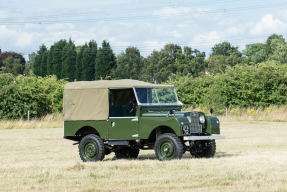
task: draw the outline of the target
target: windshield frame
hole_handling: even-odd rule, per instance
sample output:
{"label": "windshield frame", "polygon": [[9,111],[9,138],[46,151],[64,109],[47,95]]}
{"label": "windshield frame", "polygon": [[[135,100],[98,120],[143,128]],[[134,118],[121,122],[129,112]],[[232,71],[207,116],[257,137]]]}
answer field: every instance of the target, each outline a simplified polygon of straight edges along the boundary
{"label": "windshield frame", "polygon": [[[135,88],[133,88],[135,95],[138,105],[147,106],[172,106],[176,105],[178,106],[182,106],[183,104],[179,101],[178,96],[174,87],[170,87],[168,88],[173,88],[174,93],[176,97],[177,102],[175,103],[140,103],[139,100],[136,90],[137,87],[133,87]],[[156,94],[157,99],[159,102],[159,98],[158,95],[156,91],[156,89],[159,89],[157,88],[152,88],[150,89],[154,89]],[[138,87],[139,88],[144,88],[142,87]]]}

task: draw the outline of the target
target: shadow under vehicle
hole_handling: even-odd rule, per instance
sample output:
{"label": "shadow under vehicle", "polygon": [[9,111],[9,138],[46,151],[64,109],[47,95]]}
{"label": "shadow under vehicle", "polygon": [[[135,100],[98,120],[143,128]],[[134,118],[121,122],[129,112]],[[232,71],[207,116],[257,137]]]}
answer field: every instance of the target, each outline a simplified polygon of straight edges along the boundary
{"label": "shadow under vehicle", "polygon": [[86,81],[67,83],[64,88],[64,99],[63,103],[64,119],[64,138],[75,141],[79,144],[79,155],[83,162],[104,160],[104,156],[114,151],[116,158],[137,158],[140,150],[147,150],[154,149],[157,158],[162,161],[176,159],[180,159],[185,152],[189,151],[192,156],[199,157],[204,157],[209,158],[214,156],[216,151],[216,146],[215,139],[223,139],[226,137],[220,135],[220,123],[217,117],[213,116],[207,116],[203,112],[189,111],[181,111],[182,104],[178,99],[174,85],[165,85],[153,84],[135,80],[118,80]]}

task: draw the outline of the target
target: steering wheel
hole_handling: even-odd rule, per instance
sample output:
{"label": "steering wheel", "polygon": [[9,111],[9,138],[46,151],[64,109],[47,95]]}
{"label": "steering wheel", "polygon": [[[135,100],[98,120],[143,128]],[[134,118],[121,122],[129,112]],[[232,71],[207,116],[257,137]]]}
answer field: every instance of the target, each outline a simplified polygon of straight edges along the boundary
{"label": "steering wheel", "polygon": [[137,103],[135,98],[133,99],[129,102],[129,107],[130,105],[132,109],[131,110],[129,113],[132,113],[136,108],[137,110]]}

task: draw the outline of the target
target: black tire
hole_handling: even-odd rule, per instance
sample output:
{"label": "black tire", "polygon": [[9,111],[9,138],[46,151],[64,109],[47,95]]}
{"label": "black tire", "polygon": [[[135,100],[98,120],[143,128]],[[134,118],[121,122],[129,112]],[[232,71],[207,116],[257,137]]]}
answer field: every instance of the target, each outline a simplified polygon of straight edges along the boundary
{"label": "black tire", "polygon": [[183,154],[183,146],[180,140],[175,134],[170,133],[166,133],[159,136],[155,143],[155,153],[157,157],[160,161],[164,161],[176,159],[181,159],[181,158]]}
{"label": "black tire", "polygon": [[117,149],[119,150],[115,151],[115,154],[116,158],[120,159],[133,158],[137,158],[139,153],[139,149],[135,149],[128,147],[124,147],[126,148]]}
{"label": "black tire", "polygon": [[79,145],[79,153],[80,157],[83,162],[94,162],[103,160],[105,156],[105,149],[103,141],[99,136],[92,134],[91,134],[82,138]]}
{"label": "black tire", "polygon": [[190,154],[196,158],[210,158],[214,157],[214,156],[216,152],[216,144],[215,140],[211,140],[209,141],[203,141],[202,145],[203,144],[208,143],[208,144],[207,148],[202,150],[202,152],[196,152]]}

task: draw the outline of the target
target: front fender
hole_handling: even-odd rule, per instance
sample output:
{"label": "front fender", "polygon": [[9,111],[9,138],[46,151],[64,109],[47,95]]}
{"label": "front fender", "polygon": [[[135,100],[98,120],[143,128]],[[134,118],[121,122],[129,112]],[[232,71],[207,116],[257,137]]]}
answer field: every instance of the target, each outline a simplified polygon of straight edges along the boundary
{"label": "front fender", "polygon": [[[139,133],[140,139],[148,139],[151,132],[157,127],[162,126],[169,127],[175,132],[177,136],[182,136],[181,130],[181,126],[179,120],[178,122],[178,117],[174,118],[175,117],[157,117],[159,118],[151,117],[141,117],[139,121]],[[184,119],[186,119],[185,117]]]}
{"label": "front fender", "polygon": [[207,128],[206,127],[206,132],[210,134],[220,134],[220,123],[218,118],[214,116],[205,116],[206,120],[206,124]]}

